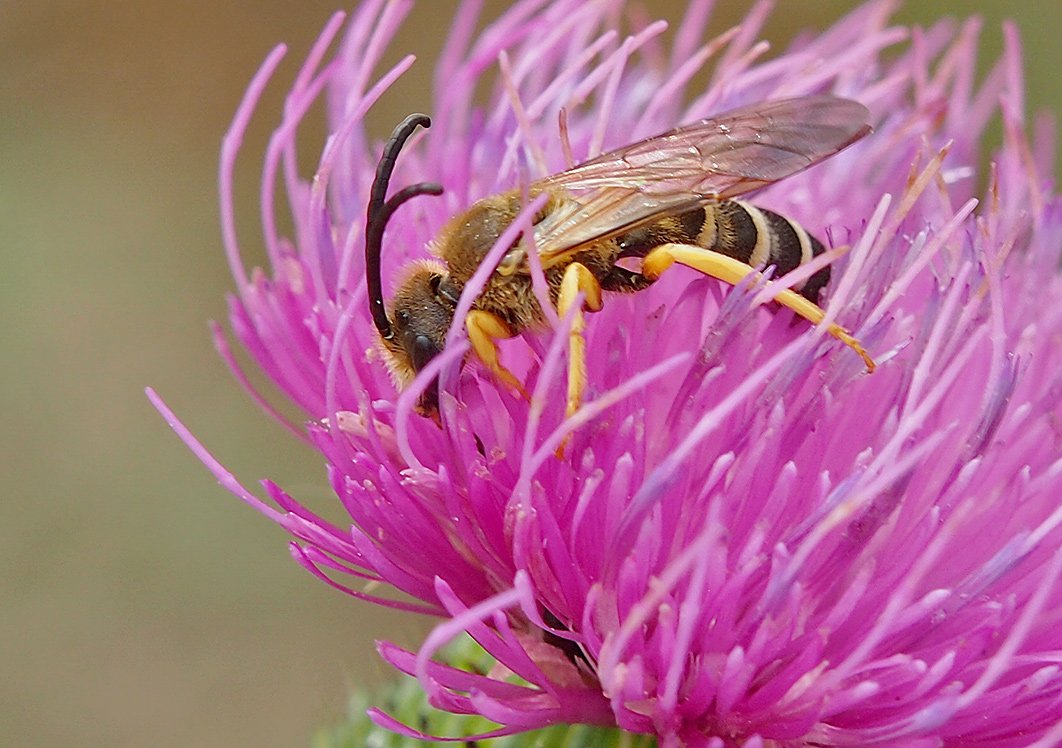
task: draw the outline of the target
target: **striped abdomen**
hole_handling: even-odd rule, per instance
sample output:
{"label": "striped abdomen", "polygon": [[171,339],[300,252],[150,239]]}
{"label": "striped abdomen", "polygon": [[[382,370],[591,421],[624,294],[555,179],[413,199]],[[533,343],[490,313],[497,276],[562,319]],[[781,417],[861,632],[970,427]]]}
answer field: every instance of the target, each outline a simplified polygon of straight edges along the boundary
{"label": "striped abdomen", "polygon": [[[758,208],[742,201],[728,200],[669,217],[617,237],[622,256],[642,257],[655,247],[668,242],[694,244],[729,256],[756,267],[775,266],[774,278],[780,277],[824,252],[823,244],[795,222],[769,210]],[[830,278],[830,269],[827,265],[793,289],[816,304],[820,291]]]}

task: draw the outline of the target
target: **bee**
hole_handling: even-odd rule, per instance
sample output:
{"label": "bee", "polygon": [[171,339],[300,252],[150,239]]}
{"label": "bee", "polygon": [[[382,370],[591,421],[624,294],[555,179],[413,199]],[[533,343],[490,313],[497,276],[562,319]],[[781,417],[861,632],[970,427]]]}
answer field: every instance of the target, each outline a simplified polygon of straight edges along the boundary
{"label": "bee", "polygon": [[[732,284],[770,265],[780,277],[824,253],[824,245],[794,221],[736,198],[801,171],[837,153],[870,132],[867,108],[854,101],[822,94],[759,103],[689,124],[604,154],[518,189],[483,198],[447,223],[433,243],[438,260],[413,263],[387,307],[382,295],[381,256],[384,228],[398,206],[419,194],[441,195],[440,184],[416,183],[385,199],[398,154],[417,127],[430,128],[430,119],[424,114],[411,114],[397,127],[385,147],[371,190],[366,223],[366,274],[370,309],[388,366],[398,387],[403,388],[443,349],[461,293],[496,242],[531,200],[542,196],[544,206],[532,217],[532,237],[517,237],[475,299],[464,322],[473,353],[501,380],[526,397],[522,384],[500,361],[496,342],[547,324],[533,285],[528,252],[536,252],[558,315],[563,319],[581,295],[584,304],[574,312],[570,333],[567,414],[579,409],[587,378],[583,312],[600,310],[603,292],[630,293],[647,288],[675,261]],[[824,318],[816,300],[831,275],[828,265],[774,299],[816,324]],[[843,327],[832,324],[827,330],[859,354],[871,372],[875,362]],[[423,415],[438,418],[438,380],[423,393],[416,408]],[[638,271],[625,266],[640,261]]]}

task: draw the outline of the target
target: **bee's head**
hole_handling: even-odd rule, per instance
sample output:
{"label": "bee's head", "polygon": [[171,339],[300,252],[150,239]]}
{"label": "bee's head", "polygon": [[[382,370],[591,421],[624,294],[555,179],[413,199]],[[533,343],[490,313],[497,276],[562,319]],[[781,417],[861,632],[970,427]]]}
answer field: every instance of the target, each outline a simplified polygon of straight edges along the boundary
{"label": "bee's head", "polygon": [[[442,264],[425,260],[415,264],[411,272],[399,286],[388,310],[391,332],[389,337],[381,334],[381,342],[389,368],[398,386],[403,389],[444,348],[446,336],[452,322],[460,292],[451,285]],[[434,415],[438,405],[436,380],[425,391],[418,405],[418,411],[423,415]]]}
{"label": "bee's head", "polygon": [[[431,183],[418,183],[405,188],[386,200],[389,182],[400,150],[417,126],[430,127],[430,118],[421,114],[414,114],[407,117],[394,131],[384,149],[371,190],[366,219],[366,278],[370,311],[380,337],[390,371],[399,387],[404,387],[442,350],[447,331],[453,318],[457,294],[447,285],[445,269],[437,263],[419,263],[400,285],[389,310],[385,308],[382,293],[381,256],[384,229],[393,212],[407,200],[421,194],[441,195],[442,186]],[[418,412],[433,417],[438,411],[437,380],[425,392],[418,404]]]}

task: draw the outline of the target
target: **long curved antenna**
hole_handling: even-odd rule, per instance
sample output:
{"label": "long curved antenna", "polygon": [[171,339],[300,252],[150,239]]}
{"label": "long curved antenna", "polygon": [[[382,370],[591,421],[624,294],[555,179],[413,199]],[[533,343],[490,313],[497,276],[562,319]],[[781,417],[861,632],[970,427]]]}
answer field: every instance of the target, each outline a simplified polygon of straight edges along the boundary
{"label": "long curved antenna", "polygon": [[443,191],[442,185],[434,183],[418,183],[404,188],[389,200],[385,198],[398,155],[405,143],[419,125],[428,129],[432,122],[427,115],[415,113],[406,117],[395,129],[386,144],[372,184],[366,217],[366,279],[371,316],[381,336],[388,341],[393,337],[392,325],[387,316],[383,300],[381,266],[382,240],[385,227],[390,218],[398,207],[413,197],[422,194],[440,195]]}

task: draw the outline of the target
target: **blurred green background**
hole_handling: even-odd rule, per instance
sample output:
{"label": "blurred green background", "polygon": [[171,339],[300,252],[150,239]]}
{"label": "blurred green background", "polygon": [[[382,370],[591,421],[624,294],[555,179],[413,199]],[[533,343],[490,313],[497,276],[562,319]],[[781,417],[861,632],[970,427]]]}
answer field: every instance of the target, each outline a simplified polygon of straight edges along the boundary
{"label": "blurred green background", "polygon": [[[314,728],[339,719],[348,690],[388,678],[371,644],[382,636],[413,646],[427,624],[349,600],[314,580],[289,561],[284,534],[220,489],[148,406],[141,388],[154,385],[214,452],[247,483],[268,475],[300,497],[330,506],[320,460],[254,409],[214,356],[205,321],[224,316],[223,296],[230,286],[219,240],[215,179],[218,144],[245,85],[272,44],[287,40],[293,50],[260,109],[239,172],[240,235],[251,248],[257,235],[256,190],[261,150],[295,66],[337,4],[335,0],[195,0],[179,3],[102,0],[0,2],[0,226],[3,238],[0,307],[3,520],[0,524],[0,673],[0,746],[281,746],[305,744]],[[1015,17],[1025,35],[1030,107],[1062,110],[1062,56],[1056,30],[1062,27],[1062,3],[977,1],[911,4],[898,19],[924,22],[948,13],[982,13],[986,20],[985,54],[999,51],[999,19]],[[381,137],[400,116],[428,102],[426,77],[455,1],[421,0],[394,49],[419,53],[420,63],[370,120]],[[823,27],[855,3],[787,0],[775,15],[766,34],[778,47],[801,27]],[[718,3],[716,30],[736,22],[750,3]],[[683,2],[661,2],[657,12],[676,19]],[[507,4],[487,1],[492,13]]]}

